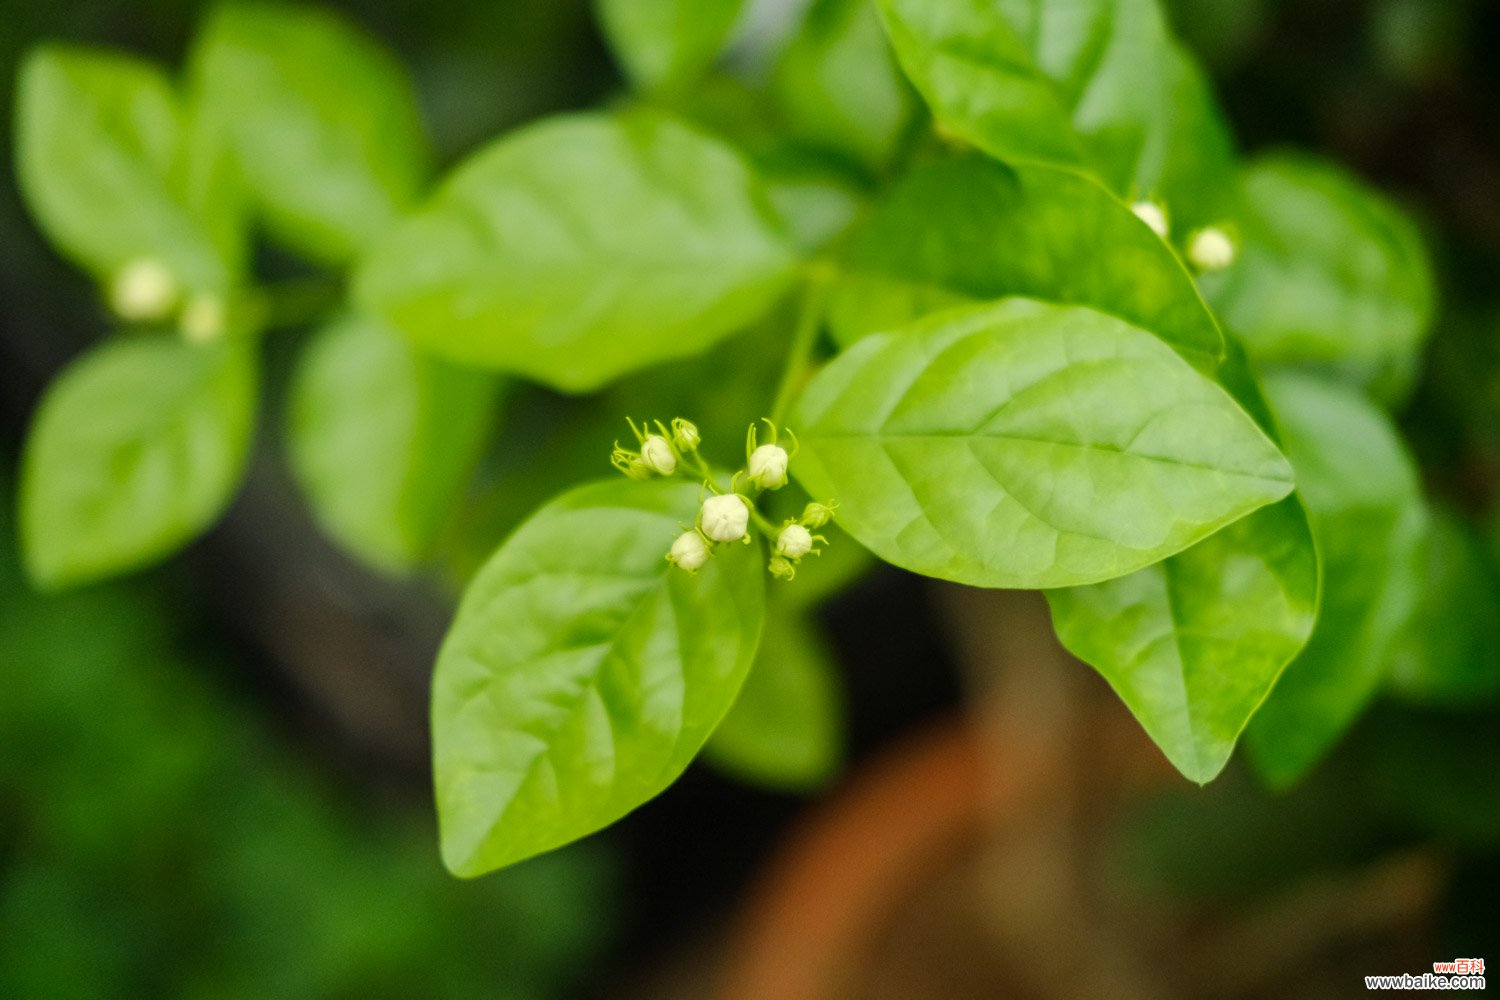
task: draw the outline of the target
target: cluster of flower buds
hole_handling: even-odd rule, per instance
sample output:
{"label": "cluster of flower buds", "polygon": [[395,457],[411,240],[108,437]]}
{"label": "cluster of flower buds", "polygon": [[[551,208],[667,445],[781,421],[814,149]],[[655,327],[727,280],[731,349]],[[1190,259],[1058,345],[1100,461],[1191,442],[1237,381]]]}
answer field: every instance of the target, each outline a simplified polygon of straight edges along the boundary
{"label": "cluster of flower buds", "polygon": [[815,502],[807,504],[800,518],[786,521],[779,530],[775,538],[774,551],[769,564],[769,570],[776,578],[789,581],[795,577],[796,569],[802,558],[808,555],[820,555],[821,549],[815,547],[815,543],[827,544],[827,539],[821,535],[813,534],[811,530],[824,526],[833,518],[837,505],[834,500],[826,504]]}
{"label": "cluster of flower buds", "polygon": [[639,427],[626,418],[637,440],[638,450],[623,449],[617,440],[610,460],[614,466],[632,479],[643,480],[650,479],[654,475],[671,476],[677,473],[679,464],[683,457],[696,451],[700,438],[696,426],[680,418],[673,419],[670,430],[659,421],[655,421],[655,431],[644,421]]}
{"label": "cluster of flower buds", "polygon": [[[836,502],[807,504],[800,519],[786,521],[777,529],[756,510],[756,498],[763,492],[775,490],[787,485],[789,464],[798,450],[795,435],[765,419],[770,440],[762,442],[757,425],[751,424],[746,437],[746,465],[732,475],[728,492],[721,489],[697,452],[701,439],[696,425],[677,417],[667,426],[658,421],[638,425],[627,419],[638,445],[634,451],[616,443],[610,462],[631,479],[645,480],[657,476],[685,476],[701,480],[705,493],[694,525],[680,533],[665,556],[670,563],[691,574],[703,568],[721,544],[750,543],[752,527],[766,536],[773,550],[768,570],[777,578],[791,580],[802,557],[821,551],[814,546],[827,540],[811,531],[826,525],[835,514]],[[784,433],[790,444],[790,450],[780,442]]]}
{"label": "cluster of flower buds", "polygon": [[[1208,226],[1192,231],[1183,245],[1183,253],[1188,262],[1199,272],[1208,273],[1223,270],[1231,266],[1237,258],[1238,247],[1230,228],[1225,226]],[[1170,222],[1165,205],[1155,200],[1142,200],[1131,205],[1131,211],[1165,241],[1170,235]]]}
{"label": "cluster of flower buds", "polygon": [[170,319],[175,312],[180,333],[189,343],[204,344],[214,342],[225,332],[227,325],[226,303],[222,297],[210,292],[198,292],[185,296],[174,273],[161,260],[145,256],[128,262],[114,276],[107,291],[110,307],[121,319],[131,322],[153,323]]}

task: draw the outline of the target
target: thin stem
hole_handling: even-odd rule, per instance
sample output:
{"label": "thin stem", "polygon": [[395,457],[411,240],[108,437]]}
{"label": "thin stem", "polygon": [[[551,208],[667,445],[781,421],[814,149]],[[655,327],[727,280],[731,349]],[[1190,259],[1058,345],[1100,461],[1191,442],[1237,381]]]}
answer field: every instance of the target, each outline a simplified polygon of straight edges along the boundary
{"label": "thin stem", "polygon": [[753,502],[749,506],[752,520],[765,535],[770,542],[774,543],[781,529],[776,526],[761,513]]}
{"label": "thin stem", "polygon": [[782,422],[801,384],[819,332],[831,273],[826,267],[815,263],[809,269],[802,293],[797,320],[779,385],[771,408],[770,419],[778,425]]}
{"label": "thin stem", "polygon": [[325,319],[339,304],[343,296],[343,286],[337,281],[325,278],[300,278],[264,286],[253,291],[252,303],[257,312],[258,326],[265,331],[307,325]]}

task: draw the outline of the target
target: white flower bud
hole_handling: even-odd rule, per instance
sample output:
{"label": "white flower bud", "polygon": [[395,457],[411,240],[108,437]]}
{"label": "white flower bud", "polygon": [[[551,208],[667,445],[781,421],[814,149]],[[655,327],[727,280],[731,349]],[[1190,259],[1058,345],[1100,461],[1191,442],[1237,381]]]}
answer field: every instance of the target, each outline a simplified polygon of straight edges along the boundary
{"label": "white flower bud", "polygon": [[748,474],[751,481],[763,489],[776,489],[785,485],[787,481],[788,454],[784,448],[776,444],[766,444],[758,447],[749,455],[748,466]]}
{"label": "white flower bud", "polygon": [[179,327],[185,339],[191,343],[206,344],[218,339],[225,331],[226,311],[223,299],[219,296],[211,293],[197,293],[188,300],[179,317]]}
{"label": "white flower bud", "polygon": [[1185,253],[1190,261],[1199,271],[1210,272],[1222,270],[1233,264],[1237,255],[1237,247],[1228,234],[1221,229],[1214,227],[1207,227],[1196,232],[1190,237]]}
{"label": "white flower bud", "polygon": [[680,452],[690,452],[696,450],[701,440],[699,431],[695,424],[682,418],[674,418],[672,422],[672,437],[673,443]]}
{"label": "white flower bud", "polygon": [[781,555],[793,560],[797,560],[808,554],[812,550],[813,538],[807,528],[799,524],[793,523],[785,526],[779,534],[776,543],[776,552]]}
{"label": "white flower bud", "polygon": [[686,531],[673,542],[667,560],[686,572],[696,573],[707,561],[711,553],[708,544],[697,531]]}
{"label": "white flower bud", "polygon": [[128,263],[114,276],[109,289],[109,302],[115,313],[123,319],[131,321],[146,321],[162,319],[169,315],[179,296],[176,278],[163,262],[153,258],[141,258]]}
{"label": "white flower bud", "polygon": [[677,458],[668,441],[660,435],[652,434],[645,437],[641,446],[641,459],[648,468],[662,475],[672,475],[677,467]]}
{"label": "white flower bud", "polygon": [[1146,200],[1135,203],[1131,207],[1132,212],[1145,223],[1160,237],[1164,239],[1169,235],[1169,225],[1164,208],[1159,204],[1153,201]]}
{"label": "white flower bud", "polygon": [[703,532],[710,540],[723,542],[737,541],[747,537],[749,508],[744,498],[737,494],[713,495],[703,503],[700,513],[700,525]]}

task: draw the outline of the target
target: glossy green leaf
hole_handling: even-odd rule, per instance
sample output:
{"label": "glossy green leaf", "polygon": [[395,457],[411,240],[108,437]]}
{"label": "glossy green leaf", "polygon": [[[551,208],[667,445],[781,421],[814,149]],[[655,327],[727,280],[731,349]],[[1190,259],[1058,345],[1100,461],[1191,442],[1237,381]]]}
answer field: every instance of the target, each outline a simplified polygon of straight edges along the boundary
{"label": "glossy green leaf", "polygon": [[791,468],[809,494],[839,499],[841,527],[882,559],[925,575],[989,587],[1046,588],[1084,584],[1120,576],[1162,559],[1290,492],[1293,478],[1285,459],[1232,398],[1150,333],[1093,310],[1015,299],[934,316],[911,327],[868,337],[835,359],[807,388],[791,421],[803,446]]}
{"label": "glossy green leaf", "polygon": [[1064,4],[1032,0],[879,0],[879,6],[901,64],[931,108],[939,128],[1010,164],[1043,163],[1091,170],[1118,195],[1195,202],[1228,179],[1231,166],[1228,140],[1203,81],[1171,37],[1155,0],[1088,0]]}
{"label": "glossy green leaf", "polygon": [[419,344],[461,362],[513,371],[567,391],[589,391],[628,371],[699,352],[765,311],[787,287],[795,260],[757,182],[733,150],[664,114],[644,110],[619,114],[580,114],[548,119],[498,141],[461,167],[426,208],[384,240],[359,271],[357,293],[365,304]]}
{"label": "glossy green leaf", "polygon": [[844,273],[834,291],[830,320],[836,338],[846,345],[869,333],[903,324],[946,305],[1018,295],[1089,307],[1153,332],[1201,367],[1211,369],[1223,351],[1222,335],[1185,268],[1170,248],[1122,203],[1086,176],[1042,167],[1008,168],[976,156],[933,164],[912,173],[887,195],[851,238],[841,261]]}
{"label": "glossy green leaf", "polygon": [[656,90],[689,85],[712,65],[725,45],[744,5],[744,0],[595,0],[595,10],[604,34],[627,77],[638,89]]}
{"label": "glossy green leaf", "polygon": [[801,25],[776,64],[771,83],[771,96],[791,132],[818,146],[846,154],[856,162],[878,169],[889,161],[918,112],[918,103],[896,62],[871,0],[816,0],[809,6]]}
{"label": "glossy green leaf", "polygon": [[65,370],[49,388],[36,415],[24,453],[20,503],[21,536],[28,573],[37,585],[50,589],[87,582],[151,563],[177,549],[212,523],[227,505],[244,471],[254,423],[257,379],[253,355],[243,343],[194,348],[169,337],[143,337],[108,341]]}
{"label": "glossy green leaf", "polygon": [[162,262],[184,289],[224,290],[231,276],[211,230],[199,221],[191,207],[184,112],[166,77],[154,66],[125,56],[82,48],[50,46],[35,50],[23,63],[17,86],[16,154],[19,185],[38,224],[62,252],[101,279],[109,280],[126,265],[146,257]]}
{"label": "glossy green leaf", "polygon": [[1431,325],[1434,297],[1429,263],[1421,238],[1409,220],[1385,199],[1334,166],[1301,156],[1281,155],[1260,159],[1243,173],[1235,223],[1241,245],[1237,262],[1226,271],[1203,276],[1200,286],[1226,326],[1243,339],[1252,357],[1265,364],[1301,363],[1330,367],[1384,391],[1408,383],[1417,354]]}
{"label": "glossy green leaf", "polygon": [[1420,602],[1398,645],[1389,678],[1391,687],[1405,699],[1424,704],[1463,708],[1493,702],[1500,693],[1500,570],[1481,537],[1454,512],[1437,511],[1424,550]]}
{"label": "glossy green leaf", "polygon": [[435,360],[415,350],[406,340],[362,316],[348,316],[324,328],[306,349],[290,394],[288,429],[292,466],[318,520],[334,538],[372,564],[391,571],[407,571],[426,556],[471,473],[493,417],[496,387],[493,377]]}
{"label": "glossy green leaf", "polygon": [[414,202],[426,177],[428,154],[411,86],[397,60],[374,40],[337,15],[317,8],[269,3],[232,3],[219,7],[207,22],[193,52],[193,79],[207,116],[228,138],[240,173],[273,235],[287,245],[321,260],[342,263],[355,258],[371,240],[381,236]]}
{"label": "glossy green leaf", "polygon": [[703,749],[705,758],[720,769],[747,780],[777,788],[804,789],[824,783],[834,774],[843,757],[843,724],[835,667],[823,636],[809,616],[784,600],[771,599],[759,653],[735,703]]}
{"label": "glossy green leaf", "polygon": [[1415,608],[1420,584],[1419,557],[1427,519],[1413,462],[1388,419],[1355,389],[1304,375],[1285,373],[1268,378],[1265,384],[1308,513],[1323,572],[1322,602],[1317,625],[1305,651],[1289,666],[1246,732],[1249,757],[1264,780],[1276,788],[1295,783],[1329,750],[1369,701],[1389,667],[1398,637]]}
{"label": "glossy green leaf", "polygon": [[432,710],[436,781],[444,860],[456,874],[471,877],[562,845],[608,825],[662,791],[680,774],[730,707],[753,660],[764,614],[764,557],[758,545],[725,545],[695,577],[671,567],[663,557],[675,536],[695,518],[699,487],[682,481],[637,482],[614,480],[577,488],[543,507],[506,541],[471,583],[437,661]]}
{"label": "glossy green leaf", "polygon": [[1290,497],[1239,520],[1179,554],[1126,576],[1084,587],[1047,592],[1058,637],[1070,651],[1099,670],[1177,769],[1194,782],[1209,782],[1223,769],[1242,731],[1286,665],[1302,649],[1312,631],[1317,612],[1318,566],[1306,516],[1297,500]]}

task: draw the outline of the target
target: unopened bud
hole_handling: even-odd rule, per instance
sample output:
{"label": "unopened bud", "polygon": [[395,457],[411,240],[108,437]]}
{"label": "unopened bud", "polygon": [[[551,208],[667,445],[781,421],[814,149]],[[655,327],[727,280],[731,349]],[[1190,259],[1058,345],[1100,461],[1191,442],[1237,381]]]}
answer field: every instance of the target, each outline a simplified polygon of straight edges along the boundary
{"label": "unopened bud", "polygon": [[651,470],[644,462],[639,454],[620,447],[617,442],[611,457],[611,463],[629,478],[637,480],[648,480],[651,476]]}
{"label": "unopened bud", "polygon": [[778,489],[787,483],[787,470],[789,459],[787,451],[778,444],[765,444],[756,448],[749,457],[747,469],[749,478],[755,485],[768,490]]}
{"label": "unopened bud", "polygon": [[805,556],[812,550],[813,538],[807,528],[799,524],[793,523],[785,526],[778,535],[776,542],[776,553],[795,561]]}
{"label": "unopened bud", "polygon": [[750,510],[745,499],[739,495],[731,493],[713,496],[704,501],[700,513],[700,527],[709,540],[724,542],[741,540],[747,537]]}
{"label": "unopened bud", "polygon": [[175,276],[162,262],[154,258],[140,258],[125,265],[114,277],[109,287],[109,303],[115,313],[123,319],[131,321],[148,321],[164,319],[170,314],[179,297],[179,290]]}
{"label": "unopened bud", "polygon": [[1216,227],[1207,227],[1196,232],[1190,237],[1186,249],[1186,254],[1190,262],[1200,271],[1211,272],[1222,270],[1232,265],[1237,257],[1237,247],[1229,235],[1223,230]]}
{"label": "unopened bud", "polygon": [[185,339],[191,343],[204,344],[216,341],[225,331],[226,311],[223,299],[214,293],[198,293],[189,298],[179,317],[179,327]]}
{"label": "unopened bud", "polygon": [[827,504],[812,502],[806,505],[798,522],[810,528],[818,528],[827,524],[836,514],[837,502],[830,500]]}
{"label": "unopened bud", "polygon": [[772,576],[783,581],[790,581],[795,577],[796,569],[792,561],[780,555],[776,555],[771,558],[768,565],[768,569]]}
{"label": "unopened bud", "polygon": [[671,425],[673,443],[680,452],[690,452],[696,450],[701,440],[699,431],[695,424],[681,418],[674,418]]}
{"label": "unopened bud", "polygon": [[640,457],[645,466],[662,475],[673,475],[677,465],[677,457],[667,439],[657,434],[646,435],[642,443]]}
{"label": "unopened bud", "polygon": [[1135,203],[1131,207],[1132,212],[1145,223],[1160,237],[1164,239],[1169,235],[1169,225],[1165,210],[1159,203],[1148,200]]}
{"label": "unopened bud", "polygon": [[679,568],[689,573],[696,573],[707,561],[711,553],[707,542],[697,531],[692,530],[683,533],[674,541],[666,559]]}

